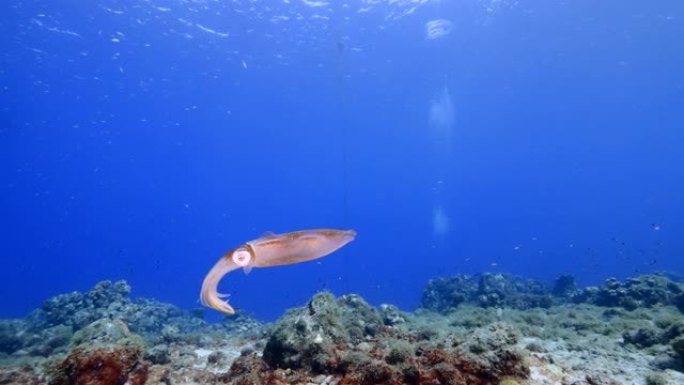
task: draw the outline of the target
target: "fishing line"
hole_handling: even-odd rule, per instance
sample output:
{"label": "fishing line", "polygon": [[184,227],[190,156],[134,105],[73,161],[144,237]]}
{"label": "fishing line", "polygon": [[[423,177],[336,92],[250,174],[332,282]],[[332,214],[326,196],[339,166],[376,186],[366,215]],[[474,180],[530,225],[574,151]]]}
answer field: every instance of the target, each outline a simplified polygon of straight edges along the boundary
{"label": "fishing line", "polygon": [[345,71],[344,61],[346,48],[340,32],[341,26],[338,20],[335,27],[336,43],[337,84],[338,94],[338,113],[339,117],[338,121],[342,123],[340,129],[342,136],[341,150],[342,152],[342,182],[343,186],[342,193],[342,221],[346,226],[349,220],[348,209],[348,128],[348,117],[346,105],[346,90]]}

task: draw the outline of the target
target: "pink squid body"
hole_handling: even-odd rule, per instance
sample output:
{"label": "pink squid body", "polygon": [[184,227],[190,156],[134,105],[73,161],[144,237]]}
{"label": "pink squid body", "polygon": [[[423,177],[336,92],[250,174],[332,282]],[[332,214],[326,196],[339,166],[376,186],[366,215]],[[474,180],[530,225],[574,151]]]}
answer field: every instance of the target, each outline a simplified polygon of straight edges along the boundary
{"label": "pink squid body", "polygon": [[294,264],[319,258],[329,254],[342,247],[354,239],[357,234],[354,230],[314,229],[281,234],[267,234],[255,240],[249,242],[227,253],[217,262],[204,279],[200,295],[202,304],[229,315],[234,314],[234,309],[225,301],[221,299],[217,291],[218,282],[228,273],[241,267],[248,271],[253,267],[265,267]]}

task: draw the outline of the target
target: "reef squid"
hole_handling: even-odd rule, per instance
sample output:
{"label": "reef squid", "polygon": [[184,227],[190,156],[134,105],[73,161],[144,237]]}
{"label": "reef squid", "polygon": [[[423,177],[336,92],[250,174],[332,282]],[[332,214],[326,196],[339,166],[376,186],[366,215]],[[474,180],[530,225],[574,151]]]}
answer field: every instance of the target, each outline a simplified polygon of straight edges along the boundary
{"label": "reef squid", "polygon": [[342,247],[354,239],[357,234],[354,230],[314,229],[281,234],[267,233],[257,239],[248,242],[226,253],[213,267],[206,276],[203,282],[200,295],[201,304],[231,316],[236,311],[224,299],[227,295],[218,293],[217,287],[221,279],[231,271],[241,268],[248,274],[253,267],[267,267],[293,264],[313,260],[327,255]]}

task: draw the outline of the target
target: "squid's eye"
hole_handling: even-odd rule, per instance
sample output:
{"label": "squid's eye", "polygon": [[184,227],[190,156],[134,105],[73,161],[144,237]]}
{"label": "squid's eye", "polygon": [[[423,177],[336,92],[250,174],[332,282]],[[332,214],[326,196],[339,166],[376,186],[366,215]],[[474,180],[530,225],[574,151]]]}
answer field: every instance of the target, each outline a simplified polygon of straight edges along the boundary
{"label": "squid's eye", "polygon": [[251,256],[249,252],[247,250],[243,249],[239,249],[232,254],[232,261],[239,266],[243,267],[248,265],[250,262]]}

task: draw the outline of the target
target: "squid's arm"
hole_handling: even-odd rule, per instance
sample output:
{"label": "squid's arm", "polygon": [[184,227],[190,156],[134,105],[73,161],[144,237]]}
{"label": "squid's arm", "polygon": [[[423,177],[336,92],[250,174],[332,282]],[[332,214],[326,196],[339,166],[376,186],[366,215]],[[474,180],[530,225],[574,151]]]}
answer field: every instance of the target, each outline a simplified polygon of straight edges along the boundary
{"label": "squid's arm", "polygon": [[200,295],[201,303],[220,312],[230,315],[235,313],[234,309],[225,301],[221,299],[217,289],[218,284],[223,277],[230,272],[242,267],[248,272],[253,267],[266,267],[293,264],[311,260],[325,256],[344,246],[355,238],[356,232],[352,230],[315,229],[281,234],[267,234],[255,240],[249,242],[227,253],[217,262],[204,279]]}
{"label": "squid's arm", "polygon": [[232,271],[241,268],[231,258],[232,251],[225,255],[217,262],[206,276],[203,282],[200,295],[200,300],[203,305],[214,309],[225,314],[231,315],[235,313],[234,309],[225,301],[221,299],[222,295],[218,293],[217,288],[222,277]]}

